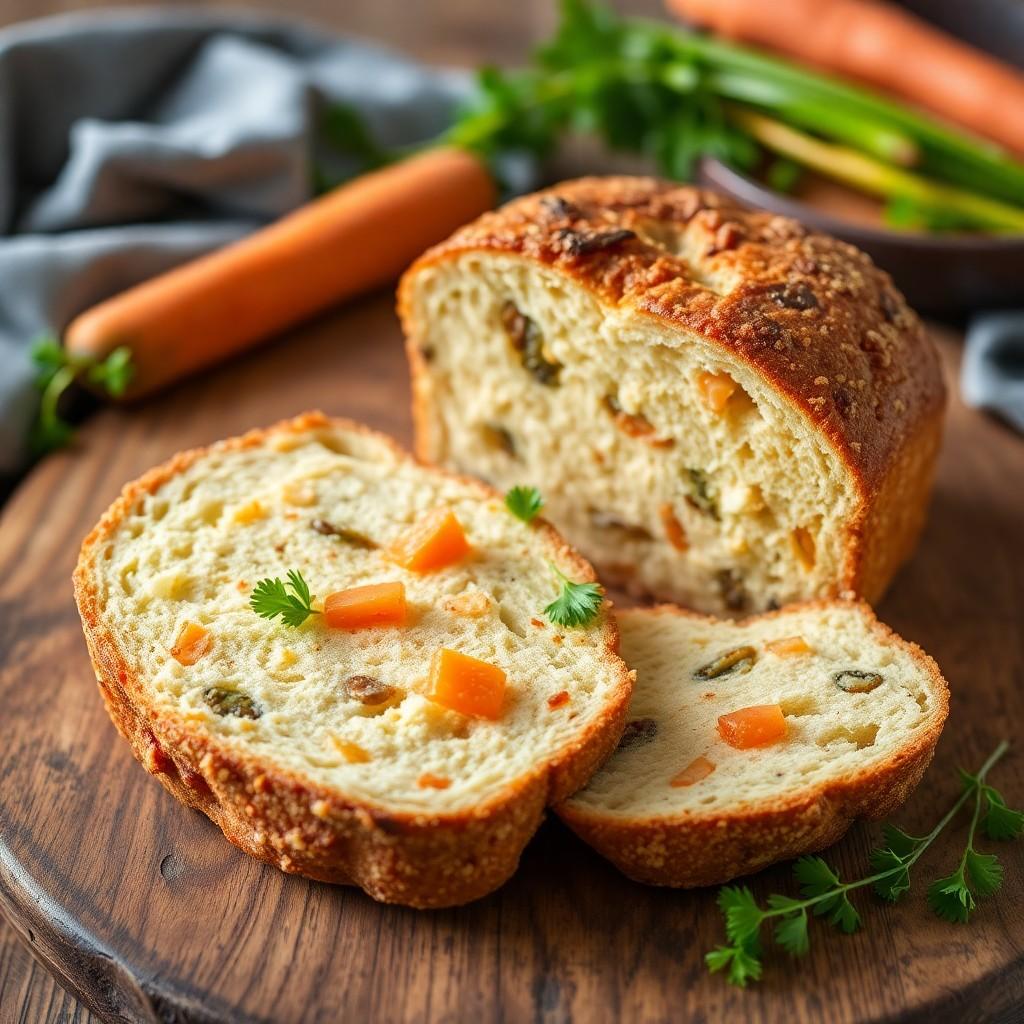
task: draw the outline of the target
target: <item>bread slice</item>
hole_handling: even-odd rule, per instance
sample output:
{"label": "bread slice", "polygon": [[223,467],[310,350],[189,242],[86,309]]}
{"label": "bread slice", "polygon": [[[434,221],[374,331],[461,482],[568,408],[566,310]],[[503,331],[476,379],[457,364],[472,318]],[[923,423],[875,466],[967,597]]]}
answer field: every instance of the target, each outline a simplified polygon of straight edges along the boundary
{"label": "bread slice", "polygon": [[[111,717],[137,757],[177,799],[206,813],[239,848],[285,870],[330,882],[355,883],[380,900],[427,908],[459,904],[487,894],[510,876],[547,803],[569,797],[614,747],[624,724],[633,677],[616,654],[618,633],[608,607],[586,628],[555,628],[541,612],[558,590],[549,562],[576,580],[593,580],[592,570],[543,521],[527,526],[508,513],[498,495],[481,484],[420,467],[384,437],[352,423],[311,414],[177,457],[128,485],[84,542],[73,583],[95,670]],[[248,606],[255,583],[298,569],[316,595],[379,581],[403,581],[413,616],[407,626],[341,631],[314,615],[296,628],[260,617]],[[500,666],[507,678],[504,704],[496,721],[466,717],[426,697],[430,658],[445,647]],[[399,568],[378,548],[438,506],[453,510],[473,547],[468,558],[425,575]],[[171,653],[188,622],[205,628],[211,642],[198,660],[182,665]]]}
{"label": "bread slice", "polygon": [[[880,624],[864,603],[816,602],[734,623],[718,621],[668,607],[620,613],[623,656],[639,673],[628,725],[619,749],[583,789],[556,810],[576,833],[633,879],[683,888],[720,883],[780,861],[823,848],[839,839],[856,818],[877,819],[892,813],[915,787],[931,759],[948,711],[948,689],[933,659]],[[786,738],[760,748],[736,749],[722,740],[717,718],[745,707],[779,704],[785,717]]]}
{"label": "bread slice", "polygon": [[919,321],[883,273],[861,252],[782,217],[740,209],[711,193],[643,177],[570,181],[487,214],[423,256],[403,279],[399,301],[412,366],[418,454],[424,459],[487,479],[501,487],[528,482],[542,489],[552,521],[597,565],[604,580],[707,612],[733,614],[774,608],[798,600],[855,592],[874,602],[913,548],[922,525],[940,436],[945,393],[937,356]]}

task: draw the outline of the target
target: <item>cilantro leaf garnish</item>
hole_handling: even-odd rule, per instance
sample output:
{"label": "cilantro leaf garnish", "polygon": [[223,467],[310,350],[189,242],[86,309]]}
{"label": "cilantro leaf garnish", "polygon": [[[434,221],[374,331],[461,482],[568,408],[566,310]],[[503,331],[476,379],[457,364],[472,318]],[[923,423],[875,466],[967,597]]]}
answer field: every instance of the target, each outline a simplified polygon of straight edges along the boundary
{"label": "cilantro leaf garnish", "polygon": [[507,492],[504,499],[506,507],[514,516],[526,523],[530,523],[540,512],[544,504],[543,497],[537,488],[529,486],[515,486]]}
{"label": "cilantro leaf garnish", "polygon": [[277,578],[267,578],[260,581],[254,589],[250,598],[250,607],[259,615],[271,621],[279,615],[287,626],[296,627],[302,624],[311,614],[315,614],[312,604],[312,599],[308,586],[300,573],[294,570],[289,570],[286,583]]}
{"label": "cilantro leaf garnish", "polygon": [[585,626],[595,619],[603,599],[603,591],[598,583],[577,583],[570,580],[552,564],[552,569],[562,584],[560,595],[550,604],[544,608],[544,613],[553,624],[568,627]]}
{"label": "cilantro leaf garnish", "polygon": [[823,918],[845,934],[858,929],[862,919],[848,896],[852,891],[869,886],[882,898],[895,902],[909,890],[911,869],[967,802],[974,800],[974,809],[963,854],[955,871],[934,881],[927,889],[927,903],[937,915],[952,923],[966,924],[979,899],[993,895],[1003,883],[1003,869],[995,855],[978,851],[973,844],[979,826],[992,839],[1012,839],[1024,832],[1024,813],[1008,808],[1000,793],[986,782],[987,774],[1009,747],[1004,741],[996,748],[975,776],[961,771],[964,792],[930,832],[924,837],[915,837],[891,825],[883,826],[883,846],[871,852],[871,873],[845,884],[821,856],[804,856],[795,863],[794,872],[801,899],[772,893],[763,908],[748,887],[726,886],[719,891],[718,903],[723,915],[727,945],[717,947],[704,957],[710,972],[724,971],[729,982],[742,987],[761,978],[763,969],[761,943],[762,926],[772,922],[772,933],[778,946],[796,957],[809,952],[809,913]]}

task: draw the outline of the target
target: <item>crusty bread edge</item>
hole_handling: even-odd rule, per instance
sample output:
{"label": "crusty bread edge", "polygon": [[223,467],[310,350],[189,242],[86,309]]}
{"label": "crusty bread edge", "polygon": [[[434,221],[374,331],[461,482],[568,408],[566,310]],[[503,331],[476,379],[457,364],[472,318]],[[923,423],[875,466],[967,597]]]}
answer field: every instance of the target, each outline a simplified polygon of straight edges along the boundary
{"label": "crusty bread edge", "polygon": [[[604,614],[605,659],[619,673],[619,685],[598,718],[546,763],[512,782],[486,802],[470,810],[438,814],[399,811],[362,799],[351,798],[291,771],[267,763],[150,702],[102,615],[92,564],[119,523],[142,495],[155,493],[166,481],[212,450],[229,451],[261,445],[271,434],[331,427],[374,438],[386,444],[400,459],[412,460],[395,442],[357,423],[312,412],[214,445],[180,453],[126,486],[83,543],[73,578],[75,595],[96,676],[110,717],[138,760],[181,802],[204,813],[242,850],[285,871],[328,882],[359,885],[374,899],[425,908],[459,905],[491,893],[515,871],[522,850],[542,820],[545,806],[564,799],[585,783],[616,746],[626,720],[634,675],[618,657],[618,630],[610,607]],[[552,556],[579,579],[594,580],[593,569],[568,546],[550,525],[541,520],[534,527],[552,548]],[[485,497],[498,497],[497,492],[475,480],[458,477]]]}
{"label": "crusty bread edge", "polygon": [[[635,313],[657,324],[693,333],[747,365],[797,410],[813,428],[820,430],[844,470],[852,476],[860,502],[847,528],[840,576],[831,592],[821,597],[861,597],[873,604],[880,600],[894,575],[913,552],[924,525],[944,421],[946,393],[940,367],[934,375],[912,374],[886,399],[903,407],[905,428],[895,443],[883,449],[861,433],[846,437],[832,417],[811,402],[817,395],[786,377],[772,351],[736,347],[721,328],[699,330],[700,318],[688,316],[669,302],[658,299],[633,304]],[[655,257],[635,253],[574,261],[560,256],[553,241],[565,224],[538,213],[544,200],[559,197],[574,202],[582,195],[614,206],[632,189],[643,191],[653,203],[666,191],[694,196],[699,202],[717,204],[725,215],[740,221],[754,215],[716,194],[654,179],[607,177],[567,181],[518,199],[478,218],[423,254],[402,276],[397,295],[397,310],[403,326],[410,369],[416,456],[426,462],[442,462],[431,412],[431,371],[421,349],[422,328],[414,314],[413,293],[417,274],[428,267],[472,253],[498,253],[538,263],[565,276],[603,305],[619,302],[623,279],[639,278]],[[603,577],[640,598],[672,599],[672,594],[647,592],[636,578],[594,557]],[[931,351],[919,319],[904,305],[904,329],[918,341],[919,353]],[[724,320],[734,331],[744,323],[741,295]],[[872,274],[895,295],[889,275],[872,265]],[[801,275],[782,265],[782,251],[777,254],[787,281],[800,281]],[[837,255],[853,248],[832,240]],[[665,216],[682,224],[669,207]],[[609,261],[622,265],[609,271]]]}
{"label": "crusty bread edge", "polygon": [[[949,689],[935,661],[917,645],[904,639],[878,620],[866,602],[817,600],[746,618],[737,625],[790,616],[794,612],[841,606],[856,608],[867,615],[872,631],[881,643],[898,647],[909,653],[929,679],[939,704],[927,728],[884,762],[859,770],[849,777],[795,791],[752,808],[689,815],[627,818],[581,808],[570,800],[555,807],[556,813],[572,830],[631,879],[649,884],[686,888],[720,884],[778,862],[823,849],[839,840],[856,819],[877,820],[889,815],[902,804],[917,785],[932,758],[949,710]],[[664,605],[651,609],[630,609],[624,615],[675,614],[714,623],[715,618]]]}

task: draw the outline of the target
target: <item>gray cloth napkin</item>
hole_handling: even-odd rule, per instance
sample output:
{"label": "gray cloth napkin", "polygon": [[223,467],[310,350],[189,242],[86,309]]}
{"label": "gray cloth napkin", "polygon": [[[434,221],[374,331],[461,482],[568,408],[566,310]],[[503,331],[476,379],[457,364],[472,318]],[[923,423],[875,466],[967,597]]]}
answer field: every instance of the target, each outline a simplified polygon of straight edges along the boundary
{"label": "gray cloth napkin", "polygon": [[338,180],[359,170],[356,162],[330,152],[318,141],[325,108],[339,100],[360,111],[378,143],[388,148],[430,139],[443,129],[472,86],[464,72],[426,69],[374,45],[331,36],[310,26],[257,15],[166,8],[56,17],[0,31],[0,476],[24,465],[28,430],[38,401],[28,349],[41,331],[59,332],[78,311],[151,275],[232,240],[300,205],[311,196],[314,160]]}
{"label": "gray cloth napkin", "polygon": [[1024,311],[983,314],[974,318],[969,325],[961,371],[961,389],[964,400],[970,405],[996,413],[1019,432],[1024,433]]}

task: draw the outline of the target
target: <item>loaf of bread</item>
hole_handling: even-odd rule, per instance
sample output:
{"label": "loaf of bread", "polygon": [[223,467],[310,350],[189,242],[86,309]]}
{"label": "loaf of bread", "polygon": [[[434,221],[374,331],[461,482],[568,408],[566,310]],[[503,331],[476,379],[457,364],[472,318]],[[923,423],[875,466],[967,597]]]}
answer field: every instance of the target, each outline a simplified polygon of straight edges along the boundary
{"label": "loaf of bread", "polygon": [[618,750],[583,790],[556,809],[567,825],[630,877],[645,883],[684,887],[721,883],[779,861],[824,848],[840,838],[855,818],[877,819],[889,815],[915,787],[931,759],[948,711],[948,690],[934,660],[878,622],[866,604],[822,600],[737,622],[718,621],[667,606],[619,614],[623,656],[638,672],[630,719]]}
{"label": "loaf of bread", "polygon": [[782,217],[739,209],[711,193],[644,178],[609,178],[572,181],[485,215],[421,257],[403,278],[399,300],[412,368],[418,453],[423,459],[488,479],[499,487],[525,482],[542,488],[551,520],[597,565],[605,580],[715,614],[763,610],[801,599],[856,593],[874,602],[912,550],[922,525],[941,431],[945,389],[935,349],[889,279],[861,252]]}
{"label": "loaf of bread", "polygon": [[[616,654],[618,633],[605,605],[586,627],[555,627],[543,611],[559,592],[552,565],[576,581],[593,580],[592,570],[541,520],[528,525],[509,514],[500,497],[482,484],[420,467],[386,439],[357,425],[310,414],[262,431],[180,455],[126,487],[84,543],[73,582],[89,648],[109,714],[139,760],[181,801],[206,813],[243,850],[287,871],[330,882],[355,883],[380,900],[427,908],[459,904],[487,894],[509,877],[549,803],[569,797],[616,746],[625,721],[633,677]],[[312,591],[312,614],[297,626],[259,616],[250,604],[258,580],[286,577],[297,571]],[[357,628],[344,616],[353,606],[328,596],[387,581],[404,585],[401,624]],[[456,517],[444,547],[430,547],[432,563],[405,557],[421,549],[403,542],[439,509]],[[464,690],[440,691],[434,669],[441,650],[472,669],[453,677]]]}

